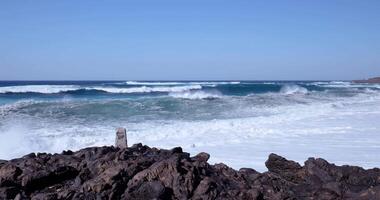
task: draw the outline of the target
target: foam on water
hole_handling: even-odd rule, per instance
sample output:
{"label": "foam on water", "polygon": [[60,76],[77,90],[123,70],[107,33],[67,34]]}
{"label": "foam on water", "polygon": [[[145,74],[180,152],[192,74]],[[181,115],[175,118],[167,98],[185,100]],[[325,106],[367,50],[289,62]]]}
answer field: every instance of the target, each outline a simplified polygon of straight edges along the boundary
{"label": "foam on water", "polygon": [[202,86],[198,85],[191,85],[187,86],[183,86],[167,87],[159,86],[161,87],[150,87],[146,86],[127,88],[116,88],[96,87],[86,88],[88,89],[92,89],[99,90],[111,93],[142,93],[161,92],[180,92],[192,90],[202,89]]}
{"label": "foam on water", "polygon": [[330,82],[317,82],[309,83],[309,85],[316,85],[321,87],[334,88],[375,88],[380,89],[380,84],[375,84],[355,83],[339,81],[332,81]]}
{"label": "foam on water", "polygon": [[132,81],[126,81],[128,82],[123,82],[119,84],[135,85],[183,85],[187,83],[177,82],[148,82]]}
{"label": "foam on water", "polygon": [[161,85],[198,85],[216,85],[233,84],[240,84],[240,82],[236,81],[232,81],[228,82],[224,81],[215,81],[211,82],[207,81],[197,82],[152,82],[134,81],[128,81],[124,83],[128,85],[154,85],[152,86]]}
{"label": "foam on water", "polygon": [[70,85],[25,85],[21,86],[12,86],[0,87],[0,93],[29,93],[27,92],[37,93],[50,94],[64,92],[70,91],[74,91],[80,89],[78,86]]}
{"label": "foam on water", "polygon": [[[277,91],[240,96],[236,95],[227,95],[226,91],[235,89],[238,85],[228,85],[222,94],[218,87],[205,89],[204,85],[191,84],[185,85],[160,86],[145,85],[123,88],[100,86],[79,86],[83,88],[111,88],[110,93],[127,92],[168,92],[165,95],[132,99],[119,97],[115,99],[111,96],[105,99],[80,99],[73,96],[57,99],[23,99],[0,105],[0,159],[9,159],[32,152],[60,152],[65,149],[75,150],[90,146],[113,145],[116,127],[127,127],[129,144],[141,142],[148,145],[165,148],[181,146],[187,151],[193,154],[203,151],[211,153],[210,163],[223,162],[235,168],[252,167],[260,171],[265,171],[264,162],[268,155],[273,152],[301,162],[311,156],[320,156],[338,164],[353,164],[368,167],[380,167],[380,158],[378,154],[380,147],[380,122],[380,91],[373,87],[364,88],[350,87],[339,89],[309,91],[309,84],[275,83],[281,86]],[[251,87],[248,83],[243,88]],[[323,85],[324,83],[313,83]]]}
{"label": "foam on water", "polygon": [[296,94],[304,94],[308,93],[308,90],[306,88],[296,85],[285,85],[281,88],[280,92],[287,95]]}
{"label": "foam on water", "polygon": [[187,91],[183,92],[173,92],[169,93],[169,96],[176,98],[191,99],[208,99],[221,98],[222,96],[220,92],[214,91],[207,91],[209,92],[203,91]]}
{"label": "foam on water", "polygon": [[14,86],[0,87],[0,93],[33,93],[52,94],[64,92],[74,91],[81,90],[95,90],[102,91],[110,93],[140,93],[163,92],[179,92],[193,90],[202,89],[202,85],[194,85],[174,86],[170,87],[160,86],[152,87],[148,86],[132,87],[128,88],[108,87],[92,86],[88,86],[62,85],[30,85],[26,86]]}

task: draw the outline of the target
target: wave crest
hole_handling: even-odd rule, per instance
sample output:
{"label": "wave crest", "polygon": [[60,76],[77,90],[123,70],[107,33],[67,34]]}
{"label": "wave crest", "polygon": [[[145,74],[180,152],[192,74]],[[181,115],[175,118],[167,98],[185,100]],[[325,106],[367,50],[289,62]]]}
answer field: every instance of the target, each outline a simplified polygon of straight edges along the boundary
{"label": "wave crest", "polygon": [[280,91],[280,93],[287,95],[298,94],[307,94],[308,92],[309,91],[305,88],[297,85],[286,85],[282,86],[282,87]]}
{"label": "wave crest", "polygon": [[212,99],[219,98],[222,96],[219,92],[213,91],[214,92],[196,91],[187,91],[185,92],[177,92],[169,93],[169,96],[176,98],[189,99]]}
{"label": "wave crest", "polygon": [[101,91],[109,93],[140,93],[163,92],[180,92],[192,90],[198,90],[202,89],[202,85],[193,85],[165,87],[164,86],[150,87],[146,86],[126,88],[110,87],[100,87],[102,86],[96,87],[97,86],[91,87],[81,87],[73,85],[29,85],[25,86],[14,86],[0,87],[0,93],[30,93],[53,94],[79,91],[82,90],[94,90]]}
{"label": "wave crest", "polygon": [[148,82],[132,81],[128,81],[123,84],[130,85],[145,85],[149,86],[168,85],[221,85],[236,84],[240,84],[240,82],[238,81],[206,81],[188,82]]}
{"label": "wave crest", "polygon": [[33,93],[52,94],[56,93],[73,91],[80,89],[78,86],[72,85],[26,85],[22,86],[12,86],[0,87],[0,93]]}
{"label": "wave crest", "polygon": [[180,92],[194,90],[198,90],[202,89],[202,86],[198,85],[192,85],[190,86],[184,86],[164,87],[150,87],[144,86],[140,87],[124,88],[115,88],[99,87],[87,88],[90,89],[104,91],[110,93],[143,93],[162,92]]}

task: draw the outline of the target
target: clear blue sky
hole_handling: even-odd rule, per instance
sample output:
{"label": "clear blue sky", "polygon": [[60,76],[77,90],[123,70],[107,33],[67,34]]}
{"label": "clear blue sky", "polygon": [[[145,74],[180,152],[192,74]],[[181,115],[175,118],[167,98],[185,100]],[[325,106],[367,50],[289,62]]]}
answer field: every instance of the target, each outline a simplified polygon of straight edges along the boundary
{"label": "clear blue sky", "polygon": [[61,1],[45,0],[0,0],[0,80],[11,79],[42,80],[84,80],[109,79],[132,80],[237,79],[251,80],[298,79],[353,79],[380,76],[380,0],[312,0],[288,0],[264,1],[242,0],[150,0],[119,1],[91,0],[67,0]]}

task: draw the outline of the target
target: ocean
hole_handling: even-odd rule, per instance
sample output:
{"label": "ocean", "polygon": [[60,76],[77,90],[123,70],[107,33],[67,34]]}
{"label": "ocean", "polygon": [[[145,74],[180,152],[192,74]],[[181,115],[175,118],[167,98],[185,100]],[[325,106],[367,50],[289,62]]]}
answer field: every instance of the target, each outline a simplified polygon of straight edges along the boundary
{"label": "ocean", "polygon": [[251,167],[261,171],[266,171],[264,163],[270,153],[275,153],[301,163],[309,157],[321,157],[340,165],[344,164],[357,165],[367,168],[380,167],[380,85],[372,84],[357,84],[341,81],[121,81],[0,81],[0,159],[11,159],[33,152],[43,152],[58,153],[65,149],[77,150],[84,147],[108,145],[114,145],[116,127],[127,127],[128,144],[140,143],[161,148],[171,148],[179,146],[193,155],[203,151],[211,154],[210,163],[222,162],[236,169],[243,167]]}

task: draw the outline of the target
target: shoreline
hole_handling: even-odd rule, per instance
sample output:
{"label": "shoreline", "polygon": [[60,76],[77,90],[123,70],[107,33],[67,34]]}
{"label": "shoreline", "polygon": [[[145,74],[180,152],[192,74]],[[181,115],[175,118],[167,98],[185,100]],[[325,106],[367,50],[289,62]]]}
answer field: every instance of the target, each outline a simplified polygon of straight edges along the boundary
{"label": "shoreline", "polygon": [[344,199],[377,199],[380,195],[380,168],[366,169],[359,167],[346,165],[342,166],[337,166],[319,158],[309,158],[303,166],[275,154],[270,154],[268,159],[265,163],[268,171],[261,173],[249,168],[243,168],[235,170],[222,163],[211,165],[207,161],[211,155],[204,152],[192,157],[179,147],[169,150],[153,148],[140,144],[136,144],[128,148],[119,148],[111,146],[85,148],[75,152],[68,150],[60,154],[32,153],[19,158],[0,162],[0,199],[94,199],[98,198],[113,199],[251,199]]}
{"label": "shoreline", "polygon": [[373,84],[379,84],[380,82],[380,77],[375,77],[373,78],[366,79],[360,80],[355,80],[351,81],[354,83],[358,83]]}

